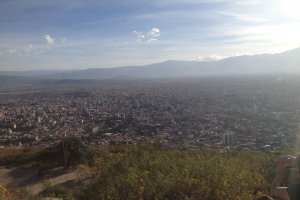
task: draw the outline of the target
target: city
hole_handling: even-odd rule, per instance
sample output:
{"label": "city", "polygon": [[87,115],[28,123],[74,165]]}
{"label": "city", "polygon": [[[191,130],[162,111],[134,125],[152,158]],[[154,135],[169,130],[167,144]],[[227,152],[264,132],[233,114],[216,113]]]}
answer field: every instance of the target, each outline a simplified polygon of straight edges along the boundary
{"label": "city", "polygon": [[49,1],[29,0],[0,0],[0,200],[128,200],[228,200],[250,200],[299,199],[300,195],[300,0],[156,0],[148,1],[126,0],[88,0],[53,0]]}
{"label": "city", "polygon": [[166,79],[99,81],[79,85],[66,84],[49,86],[42,89],[28,88],[29,92],[3,93],[0,97],[0,147],[44,147],[52,145],[65,137],[80,137],[88,144],[98,146],[112,144],[156,143],[166,147],[182,146],[189,147],[202,147],[225,146],[222,136],[233,133],[237,139],[234,146],[240,149],[247,149],[267,151],[271,152],[284,149],[293,149],[296,141],[300,114],[300,88],[296,85],[300,83],[296,77],[259,76],[229,77],[214,77]]}

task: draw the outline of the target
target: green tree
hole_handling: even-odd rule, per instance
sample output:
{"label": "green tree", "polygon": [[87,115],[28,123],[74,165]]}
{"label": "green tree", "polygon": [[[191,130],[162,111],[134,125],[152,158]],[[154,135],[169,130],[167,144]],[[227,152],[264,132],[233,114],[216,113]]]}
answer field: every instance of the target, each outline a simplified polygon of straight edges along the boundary
{"label": "green tree", "polygon": [[57,165],[63,166],[64,170],[68,170],[70,166],[76,166],[79,164],[83,163],[88,164],[91,162],[93,155],[92,151],[88,148],[80,138],[71,137],[69,138],[65,138],[60,141],[60,142],[53,146],[40,153],[39,157],[38,155],[38,160],[43,162],[40,163],[47,164],[47,166],[49,166],[54,165],[52,164],[57,163]]}

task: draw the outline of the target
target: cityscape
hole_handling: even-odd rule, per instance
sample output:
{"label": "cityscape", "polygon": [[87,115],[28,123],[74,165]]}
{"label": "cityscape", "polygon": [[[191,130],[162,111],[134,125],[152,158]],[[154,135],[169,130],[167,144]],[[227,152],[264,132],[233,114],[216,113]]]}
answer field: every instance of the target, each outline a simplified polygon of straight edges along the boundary
{"label": "cityscape", "polygon": [[[39,86],[14,90],[2,92],[0,98],[0,148],[11,147],[46,147],[56,143],[66,137],[80,137],[88,144],[98,146],[116,144],[125,144],[150,143],[159,144],[166,148],[178,146],[191,147],[211,147],[218,146],[226,148],[233,146],[239,149],[247,149],[267,151],[272,152],[284,149],[293,149],[297,138],[300,113],[300,92],[299,81],[296,76],[245,76],[235,77],[226,76],[222,77],[182,78],[167,79],[90,81],[82,84],[64,83],[59,82],[47,88]],[[226,135],[233,135],[235,140],[225,141]]]}
{"label": "cityscape", "polygon": [[299,199],[300,195],[300,0],[154,0],[150,1],[122,0],[53,0],[49,1],[31,0],[0,0],[0,200],[190,200],[250,200]]}

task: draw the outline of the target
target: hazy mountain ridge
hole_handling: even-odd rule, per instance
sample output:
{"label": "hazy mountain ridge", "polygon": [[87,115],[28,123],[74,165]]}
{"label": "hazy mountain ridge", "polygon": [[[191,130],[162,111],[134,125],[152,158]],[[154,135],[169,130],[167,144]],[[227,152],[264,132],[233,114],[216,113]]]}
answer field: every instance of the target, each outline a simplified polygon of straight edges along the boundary
{"label": "hazy mountain ridge", "polygon": [[276,54],[246,55],[226,58],[218,61],[175,61],[175,60],[141,66],[131,66],[111,68],[97,68],[82,70],[39,70],[19,72],[0,72],[0,75],[7,75],[44,78],[49,79],[108,79],[124,77],[129,78],[131,77],[136,78],[159,78],[182,77],[192,76],[221,75],[253,74],[296,73],[300,73],[300,48],[299,48]]}

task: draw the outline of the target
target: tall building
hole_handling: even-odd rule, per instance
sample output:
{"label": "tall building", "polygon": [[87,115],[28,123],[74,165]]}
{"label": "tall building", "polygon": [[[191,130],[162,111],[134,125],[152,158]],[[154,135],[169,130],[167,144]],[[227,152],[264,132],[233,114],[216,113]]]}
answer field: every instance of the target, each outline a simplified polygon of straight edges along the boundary
{"label": "tall building", "polygon": [[41,123],[42,119],[43,118],[39,117],[37,119],[38,123]]}
{"label": "tall building", "polygon": [[226,133],[222,135],[222,142],[223,146],[231,146],[235,144],[236,144],[236,134],[233,132],[229,132],[231,133]]}

